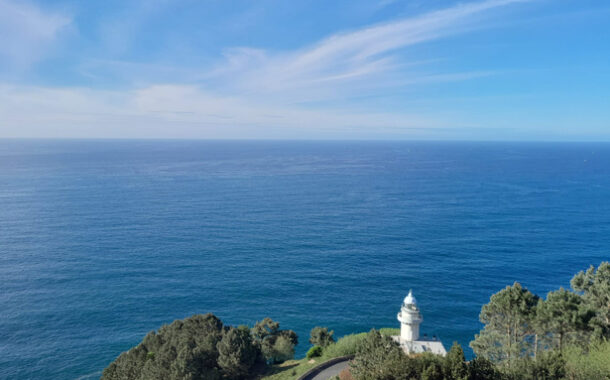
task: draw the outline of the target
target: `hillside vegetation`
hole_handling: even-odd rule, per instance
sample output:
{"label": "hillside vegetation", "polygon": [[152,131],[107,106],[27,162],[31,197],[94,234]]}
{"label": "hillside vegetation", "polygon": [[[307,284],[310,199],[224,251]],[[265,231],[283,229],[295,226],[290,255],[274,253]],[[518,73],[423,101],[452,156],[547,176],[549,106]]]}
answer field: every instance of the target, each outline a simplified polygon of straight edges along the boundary
{"label": "hillside vegetation", "polygon": [[149,333],[139,345],[122,354],[103,371],[102,380],[186,379],[259,379],[274,380],[295,379],[308,370],[331,358],[350,355],[355,356],[348,369],[340,375],[341,380],[495,380],[590,380],[610,380],[610,263],[602,262],[598,268],[592,267],[575,275],[571,282],[571,290],[561,288],[541,297],[532,293],[517,282],[492,295],[489,302],[481,308],[480,319],[485,326],[470,344],[477,357],[467,362],[462,349],[456,342],[445,357],[428,353],[407,356],[389,336],[399,334],[399,329],[384,329],[344,336],[336,341],[333,332],[324,327],[313,327],[309,341],[312,346],[303,360],[292,360],[298,337],[292,330],[280,330],[278,323],[268,317],[252,326],[227,327],[213,314],[198,315],[161,327],[158,331]]}

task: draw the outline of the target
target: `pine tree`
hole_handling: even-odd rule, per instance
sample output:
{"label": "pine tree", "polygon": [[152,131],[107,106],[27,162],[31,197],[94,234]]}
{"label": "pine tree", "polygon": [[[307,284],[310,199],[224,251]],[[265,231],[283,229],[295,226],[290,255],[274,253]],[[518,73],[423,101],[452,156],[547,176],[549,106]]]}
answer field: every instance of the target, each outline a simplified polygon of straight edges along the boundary
{"label": "pine tree", "polygon": [[253,345],[249,330],[246,328],[235,328],[231,327],[223,333],[223,337],[217,345],[218,353],[218,364],[227,378],[232,379],[240,379],[246,377],[255,363],[259,353],[256,346]]}
{"label": "pine tree", "polygon": [[468,375],[467,366],[466,366],[464,353],[462,347],[455,341],[450,350],[445,358],[445,378],[448,380],[466,380]]}
{"label": "pine tree", "polygon": [[582,292],[583,298],[587,306],[595,313],[595,317],[592,321],[594,326],[597,330],[598,336],[603,336],[610,337],[610,262],[602,262],[596,270],[592,265],[586,272],[582,271],[577,274],[571,281],[572,288],[576,291]]}
{"label": "pine tree", "polygon": [[482,356],[496,362],[506,363],[509,367],[515,359],[527,352],[530,348],[530,339],[534,334],[534,319],[538,297],[533,294],[516,282],[512,285],[491,296],[489,303],[483,306],[480,315],[480,321],[486,325],[480,334],[475,335],[475,340],[470,344],[477,355]]}
{"label": "pine tree", "polygon": [[537,308],[536,317],[536,323],[539,333],[550,338],[550,348],[558,348],[561,352],[567,340],[571,337],[575,337],[580,332],[585,330],[587,326],[587,316],[582,309],[582,300],[580,296],[563,288],[556,291],[552,291],[547,294],[546,300],[541,300]]}

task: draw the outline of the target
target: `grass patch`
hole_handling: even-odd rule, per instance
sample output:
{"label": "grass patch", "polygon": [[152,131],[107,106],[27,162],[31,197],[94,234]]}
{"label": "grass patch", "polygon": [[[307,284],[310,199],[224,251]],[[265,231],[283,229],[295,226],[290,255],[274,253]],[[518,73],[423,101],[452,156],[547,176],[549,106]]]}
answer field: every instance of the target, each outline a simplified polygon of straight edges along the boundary
{"label": "grass patch", "polygon": [[309,363],[309,359],[290,360],[280,364],[271,366],[265,374],[259,379],[270,380],[290,380],[295,379],[310,369],[320,364],[327,359],[314,358],[314,363]]}
{"label": "grass patch", "polygon": [[400,335],[400,328],[382,328],[380,329],[379,330],[380,334],[386,336],[393,336]]}

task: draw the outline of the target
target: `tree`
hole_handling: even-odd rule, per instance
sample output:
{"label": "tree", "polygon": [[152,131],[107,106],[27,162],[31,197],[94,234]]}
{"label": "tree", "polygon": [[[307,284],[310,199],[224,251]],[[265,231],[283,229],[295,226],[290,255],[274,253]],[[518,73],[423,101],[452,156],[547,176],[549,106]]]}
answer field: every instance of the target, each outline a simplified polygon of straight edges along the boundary
{"label": "tree", "polygon": [[295,345],[288,337],[280,335],[278,336],[273,345],[270,357],[275,363],[280,363],[293,358],[294,356],[294,349]]}
{"label": "tree", "polygon": [[480,333],[475,335],[475,340],[470,344],[476,354],[500,363],[505,363],[510,366],[513,360],[527,351],[530,339],[533,334],[533,323],[538,297],[522,287],[519,283],[515,282],[512,286],[508,286],[499,292],[491,296],[489,303],[483,306],[480,315],[480,321],[486,325]]}
{"label": "tree", "polygon": [[389,337],[383,336],[377,331],[373,329],[362,342],[354,359],[350,365],[350,371],[354,379],[359,380],[391,380],[400,379],[419,378],[417,369],[409,359],[403,352],[396,342]]}
{"label": "tree", "polygon": [[571,285],[574,290],[582,293],[584,301],[589,308],[595,313],[595,317],[592,321],[598,335],[610,337],[610,262],[602,262],[596,270],[594,266],[590,266],[589,270],[579,272],[571,281]]}
{"label": "tree", "polygon": [[470,361],[467,366],[469,380],[492,380],[501,379],[502,375],[491,361],[483,357],[476,357]]}
{"label": "tree", "polygon": [[162,326],[157,332],[149,332],[139,345],[122,354],[104,370],[102,376],[103,380],[187,379],[196,378],[219,379],[221,374],[217,363],[218,353],[216,347],[222,336],[223,325],[219,318],[211,314],[197,315]]}
{"label": "tree", "polygon": [[279,329],[279,323],[274,321],[271,318],[267,317],[262,320],[263,321],[258,321],[251,330],[251,335],[258,341],[263,341],[267,336],[271,336],[276,334]]}
{"label": "tree", "polygon": [[279,330],[279,323],[275,322],[270,318],[265,318],[264,320],[257,322],[251,331],[251,335],[259,347],[266,361],[272,363],[282,362],[286,360],[291,359],[294,355],[294,348],[298,343],[298,336],[293,330]]}
{"label": "tree", "polygon": [[421,378],[423,380],[444,380],[445,378],[442,371],[442,368],[438,363],[434,362],[433,363],[424,369],[422,373]]}
{"label": "tree", "polygon": [[456,342],[454,342],[445,359],[445,369],[446,379],[451,380],[466,380],[468,373],[463,350],[461,346]]}
{"label": "tree", "polygon": [[417,369],[415,376],[408,377],[409,379],[414,378],[419,378],[429,380],[438,380],[449,379],[449,377],[445,377],[444,370],[446,366],[446,358],[429,352],[423,352],[425,353],[413,355],[414,356],[409,357],[409,361],[414,363],[414,364]]}
{"label": "tree", "polygon": [[536,324],[540,333],[549,337],[551,348],[557,348],[562,352],[566,339],[577,334],[580,331],[585,331],[587,324],[587,315],[582,310],[582,300],[580,296],[563,288],[558,289],[560,290],[548,292],[546,300],[540,300],[536,312]]}
{"label": "tree", "polygon": [[314,327],[310,333],[310,337],[309,342],[314,345],[322,347],[326,347],[331,344],[335,342],[333,336],[335,331],[328,331],[328,328],[324,327]]}
{"label": "tree", "polygon": [[532,379],[539,380],[557,380],[564,379],[566,374],[565,365],[565,360],[562,356],[561,352],[553,351],[547,351],[537,357],[533,368]]}
{"label": "tree", "polygon": [[235,328],[231,327],[224,332],[221,341],[217,344],[218,354],[218,364],[225,376],[231,379],[240,379],[246,377],[255,363],[260,352],[257,347],[253,344],[249,329],[246,327]]}

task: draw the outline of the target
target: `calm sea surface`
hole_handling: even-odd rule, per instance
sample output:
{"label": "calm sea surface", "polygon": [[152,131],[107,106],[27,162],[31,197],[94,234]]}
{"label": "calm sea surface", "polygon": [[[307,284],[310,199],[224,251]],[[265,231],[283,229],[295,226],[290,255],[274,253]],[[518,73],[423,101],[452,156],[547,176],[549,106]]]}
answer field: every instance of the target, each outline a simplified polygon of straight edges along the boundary
{"label": "calm sea surface", "polygon": [[385,326],[398,327],[396,316],[403,298],[412,287],[425,319],[421,331],[440,336],[448,348],[455,340],[466,346],[480,328],[477,315],[492,293],[517,280],[539,295],[568,284],[573,273],[610,258],[610,146],[606,144],[319,142],[90,141],[38,141],[0,140],[0,379],[96,379],[107,364],[159,325],[197,313],[213,312],[229,324],[250,324],[269,315],[300,335],[299,355],[307,348],[308,330],[317,325],[330,326],[339,336]]}

